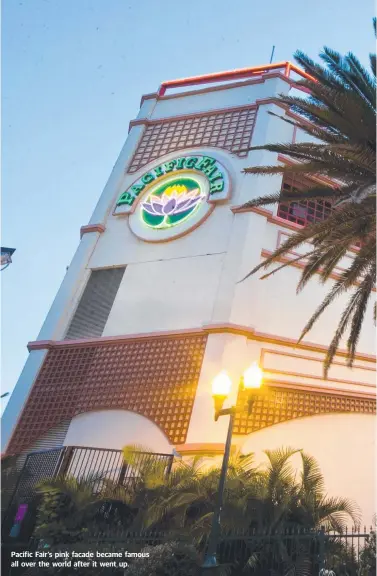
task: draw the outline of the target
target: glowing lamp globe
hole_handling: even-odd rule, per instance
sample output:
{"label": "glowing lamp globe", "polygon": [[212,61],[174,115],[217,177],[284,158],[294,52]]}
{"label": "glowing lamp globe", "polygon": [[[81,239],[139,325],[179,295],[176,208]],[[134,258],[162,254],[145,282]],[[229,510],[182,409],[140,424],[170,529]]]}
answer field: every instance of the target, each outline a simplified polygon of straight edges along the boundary
{"label": "glowing lamp globe", "polygon": [[226,372],[222,371],[213,379],[212,386],[212,392],[214,397],[218,396],[226,398],[229,394],[231,389],[232,383],[230,378]]}
{"label": "glowing lamp globe", "polygon": [[212,392],[214,401],[215,413],[215,421],[219,420],[218,419],[224,403],[230,392],[232,384],[231,380],[227,373],[223,371],[214,378],[212,382]]}
{"label": "glowing lamp globe", "polygon": [[263,372],[255,361],[244,373],[243,377],[244,381],[244,388],[248,390],[254,389],[258,389],[261,387],[263,378]]}

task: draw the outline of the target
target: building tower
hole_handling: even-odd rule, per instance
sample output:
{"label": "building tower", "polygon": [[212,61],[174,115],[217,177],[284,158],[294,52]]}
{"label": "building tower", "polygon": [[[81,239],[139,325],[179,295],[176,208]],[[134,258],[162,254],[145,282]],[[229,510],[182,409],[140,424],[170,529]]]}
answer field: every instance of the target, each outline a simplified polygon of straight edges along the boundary
{"label": "building tower", "polygon": [[[143,95],[139,115],[130,124],[129,135],[88,225],[82,226],[80,243],[36,341],[28,344],[29,356],[3,417],[3,447],[9,455],[65,445],[117,449],[134,442],[158,453],[171,454],[174,447],[185,456],[207,451],[220,455],[223,450],[228,419],[214,421],[210,382],[221,369],[226,369],[235,383],[251,361],[259,362],[265,373],[265,384],[250,416],[242,412],[236,417],[234,442],[245,452],[255,451],[260,458],[264,449],[289,446],[305,449],[318,459],[330,494],[354,498],[361,507],[366,522],[371,521],[373,502],[375,379],[373,323],[364,327],[354,368],[347,368],[344,349],[339,351],[327,381],[322,378],[322,361],[344,302],[341,297],[314,327],[309,340],[296,344],[302,327],[329,288],[314,281],[298,296],[295,291],[301,264],[295,263],[264,282],[256,276],[241,281],[250,270],[280,244],[296,228],[325,217],[332,207],[325,202],[279,205],[275,210],[241,208],[246,201],[285,186],[305,186],[305,181],[274,176],[267,179],[243,174],[245,166],[289,162],[286,158],[262,151],[249,151],[249,147],[270,142],[305,141],[309,137],[276,116],[293,116],[276,102],[277,95],[291,91],[295,76],[302,73],[289,62],[163,83],[157,93]],[[229,397],[229,402],[242,403],[242,398]]]}

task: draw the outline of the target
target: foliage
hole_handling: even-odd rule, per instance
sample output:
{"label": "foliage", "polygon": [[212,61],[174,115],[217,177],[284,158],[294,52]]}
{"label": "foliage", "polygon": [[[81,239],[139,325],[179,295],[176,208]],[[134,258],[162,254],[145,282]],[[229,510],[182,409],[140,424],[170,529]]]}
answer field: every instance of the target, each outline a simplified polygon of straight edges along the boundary
{"label": "foliage", "polygon": [[[201,557],[205,549],[215,508],[220,469],[209,457],[195,457],[187,461],[176,461],[168,476],[164,465],[154,459],[145,459],[139,468],[133,484],[125,490],[97,477],[85,481],[58,478],[41,484],[38,489],[40,503],[35,535],[53,548],[62,544],[80,546],[92,538],[100,541],[105,536],[124,543],[131,550],[130,531],[139,534],[154,532],[157,536],[155,542],[159,543],[159,534],[169,535],[169,542],[185,541],[194,545]],[[298,548],[292,548],[291,540],[278,536],[288,531],[317,530],[321,527],[341,532],[352,522],[357,525],[359,518],[357,506],[347,499],[326,496],[323,476],[314,458],[299,450],[283,448],[265,452],[266,462],[263,466],[256,466],[253,454],[243,455],[234,450],[230,460],[221,519],[223,541],[232,536],[237,547],[247,533],[266,534],[262,539],[248,538],[246,564],[245,556],[237,569],[249,571],[256,576],[263,575],[273,556],[280,565],[285,566],[285,573],[305,576],[311,565],[313,558],[309,540],[297,540]],[[124,449],[125,462],[132,468],[139,460],[134,446]],[[335,541],[332,548],[342,559],[347,558],[341,545]],[[302,461],[298,472],[292,464],[293,457]],[[226,552],[220,545],[220,556]],[[138,564],[143,569],[145,559]]]}
{"label": "foliage", "polygon": [[375,521],[375,529],[371,533],[365,546],[361,553],[360,562],[360,572],[357,576],[371,576],[376,574],[376,518]]}
{"label": "foliage", "polygon": [[[322,527],[342,532],[350,522],[359,523],[358,506],[346,499],[326,496],[323,476],[315,459],[302,451],[289,448],[282,448],[277,450],[265,451],[267,462],[263,467],[256,466],[252,454],[245,456],[235,451],[230,460],[221,519],[223,537],[238,534],[242,542],[243,535],[253,531],[273,537],[268,542],[264,539],[248,539],[249,558],[245,566],[241,563],[237,569],[261,576],[266,572],[273,556],[280,565],[285,566],[284,575],[296,574],[303,576],[311,573],[314,559],[309,540],[297,540],[300,545],[293,550],[291,541],[274,535],[289,530],[316,530]],[[139,506],[135,517],[138,528],[168,531],[176,537],[189,534],[200,551],[205,548],[213,517],[220,470],[218,465],[211,465],[203,458],[196,457],[186,462],[177,462],[168,478],[164,477],[162,470],[150,465],[140,471],[140,477],[129,499]],[[291,460],[296,455],[300,456],[302,465],[298,476]],[[131,466],[136,452],[130,447],[125,450],[125,457]]]}
{"label": "foliage", "polygon": [[[105,480],[94,477],[83,480],[72,478],[57,478],[41,483],[36,490],[40,498],[35,535],[50,544],[77,542],[95,532],[103,531],[111,524],[113,532],[118,528],[134,531],[144,530],[162,532],[168,531],[177,535],[188,532],[197,544],[204,542],[209,532],[215,506],[220,470],[220,466],[213,463],[209,457],[195,457],[186,461],[176,461],[170,474],[166,476],[165,465],[154,459],[146,460],[140,468],[133,484],[126,490]],[[330,497],[326,494],[323,476],[315,459],[301,450],[283,448],[275,450],[265,450],[266,462],[263,466],[255,466],[254,454],[244,455],[235,450],[230,459],[225,490],[222,523],[225,532],[252,529],[269,533],[294,527],[317,529],[321,527],[342,532],[350,521],[357,525],[359,521],[358,507],[351,501],[343,498]],[[124,452],[127,463],[131,466],[138,453],[127,448]],[[292,457],[299,455],[301,462],[301,469],[298,475],[292,464]]]}
{"label": "foliage", "polygon": [[[133,487],[129,493],[130,505],[137,509],[132,527],[136,529],[161,530],[168,530],[178,535],[189,530],[191,535],[199,545],[209,532],[216,499],[220,469],[213,465],[209,457],[195,457],[186,461],[177,461],[167,478],[164,473],[163,466],[159,463],[148,463],[139,470],[139,476]],[[241,502],[245,501],[246,495],[254,492],[257,497],[257,488],[262,476],[253,463],[253,455],[245,456],[236,453],[231,459],[228,472],[227,499],[231,508],[230,514],[224,508],[224,520],[230,526],[239,526],[239,521],[234,515],[234,511],[238,511]],[[136,452],[132,449],[126,449],[123,454],[127,462],[132,465]]]}
{"label": "foliage", "polygon": [[85,479],[78,479],[71,477],[59,477],[40,483],[37,487],[37,495],[39,502],[36,525],[34,536],[41,539],[50,546],[72,543],[76,544],[110,524],[115,528],[120,525],[125,526],[132,520],[132,514],[127,505],[124,491],[120,488],[105,480],[99,480],[98,477],[93,476]]}
{"label": "foliage", "polygon": [[[222,515],[222,525],[225,531],[254,529],[268,533],[293,527],[316,528],[323,527],[343,532],[349,522],[359,523],[358,507],[348,499],[326,496],[323,476],[315,459],[302,451],[289,448],[265,451],[267,462],[263,467],[254,465],[254,454],[244,456],[238,452],[234,452],[229,463]],[[204,457],[195,457],[188,461],[178,461],[167,479],[157,465],[140,469],[140,477],[129,494],[129,506],[137,509],[132,527],[136,529],[172,530],[178,533],[188,529],[198,543],[209,534],[215,504],[220,470],[219,465],[209,465]],[[301,460],[301,470],[298,478],[292,463],[292,457],[299,453]]]}
{"label": "foliage", "polygon": [[18,480],[20,473],[20,466],[17,465],[17,457],[12,455],[13,456],[6,456],[2,457],[1,462],[1,496],[2,510],[7,508],[7,504],[12,496],[14,488]]}
{"label": "foliage", "polygon": [[197,552],[194,546],[172,541],[161,545],[146,547],[141,550],[142,553],[149,554],[149,557],[135,559],[127,570],[127,576],[199,576],[200,572],[200,560]]}
{"label": "foliage", "polygon": [[[296,62],[313,78],[298,82],[298,86],[309,92],[309,96],[301,97],[280,95],[278,102],[296,114],[295,120],[278,116],[284,121],[304,131],[315,142],[272,144],[250,148],[254,150],[261,149],[286,156],[294,161],[288,165],[257,166],[245,169],[245,173],[263,175],[286,174],[328,178],[312,180],[313,185],[305,191],[280,192],[260,197],[244,204],[249,207],[261,206],[282,202],[310,200],[331,201],[335,209],[325,221],[309,225],[292,234],[273,254],[252,270],[247,277],[261,269],[265,269],[292,251],[300,252],[299,247],[310,244],[298,259],[305,265],[296,291],[300,292],[315,274],[319,274],[321,283],[326,283],[338,265],[358,242],[362,245],[303,329],[300,340],[305,336],[320,316],[340,294],[352,292],[327,352],[324,367],[326,376],[342,337],[349,329],[347,345],[349,366],[353,363],[367,305],[375,283],[376,265],[376,55],[370,55],[371,73],[366,70],[352,52],[345,56],[325,47],[320,57],[325,66],[316,63],[300,51],[295,54]],[[286,264],[263,276],[265,278],[287,265]]]}

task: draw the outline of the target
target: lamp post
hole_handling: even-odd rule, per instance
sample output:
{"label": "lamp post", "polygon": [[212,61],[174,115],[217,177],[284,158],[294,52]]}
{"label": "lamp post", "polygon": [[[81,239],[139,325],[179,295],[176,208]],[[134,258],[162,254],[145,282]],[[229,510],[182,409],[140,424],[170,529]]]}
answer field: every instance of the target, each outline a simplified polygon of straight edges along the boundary
{"label": "lamp post", "polygon": [[[212,388],[215,411],[214,418],[216,422],[220,416],[226,415],[230,415],[227,436],[221,470],[215,509],[213,517],[207,550],[202,567],[205,570],[217,567],[217,547],[220,530],[220,523],[223,504],[224,492],[229,461],[235,416],[236,412],[236,405],[224,409],[223,405],[231,390],[232,383],[227,373],[223,371],[215,377],[212,384]],[[261,387],[263,378],[263,372],[255,362],[245,371],[239,382],[237,394],[242,390],[246,390],[248,394],[248,414],[251,413],[253,404],[255,399],[255,391]]]}
{"label": "lamp post", "polygon": [[8,267],[12,262],[12,256],[16,249],[12,248],[1,247],[1,260],[0,262],[1,266],[0,271],[2,271]]}

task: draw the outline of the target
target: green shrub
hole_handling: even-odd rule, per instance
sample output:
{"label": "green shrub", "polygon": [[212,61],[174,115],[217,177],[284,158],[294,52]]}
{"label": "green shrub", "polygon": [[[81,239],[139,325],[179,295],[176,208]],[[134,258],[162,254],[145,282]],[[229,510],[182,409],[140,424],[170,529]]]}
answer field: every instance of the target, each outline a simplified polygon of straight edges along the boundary
{"label": "green shrub", "polygon": [[199,576],[200,563],[198,554],[194,546],[175,542],[171,542],[160,545],[144,547],[141,552],[149,554],[149,557],[138,558],[134,560],[127,570],[127,576]]}

